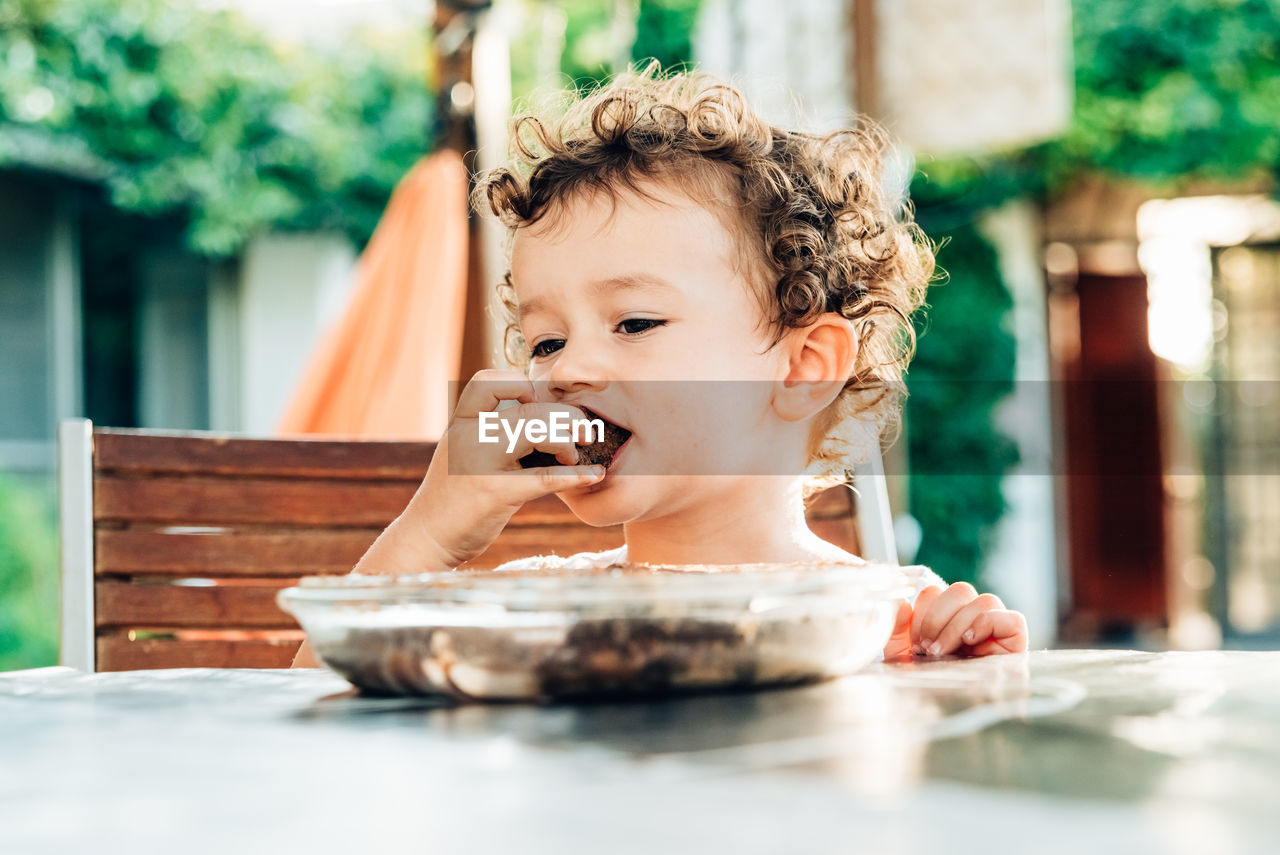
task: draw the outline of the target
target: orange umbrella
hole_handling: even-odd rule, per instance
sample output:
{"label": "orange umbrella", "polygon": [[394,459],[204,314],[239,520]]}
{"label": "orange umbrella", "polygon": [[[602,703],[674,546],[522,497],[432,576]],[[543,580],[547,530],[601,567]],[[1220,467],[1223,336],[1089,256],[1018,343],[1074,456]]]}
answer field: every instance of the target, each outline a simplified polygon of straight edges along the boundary
{"label": "orange umbrella", "polygon": [[281,434],[320,433],[408,439],[437,439],[443,434],[449,417],[449,383],[458,377],[464,324],[468,255],[467,176],[459,154],[448,148],[422,159],[398,185],[372,238],[360,260],[357,284],[343,316],[322,340],[308,364],[299,387],[278,426]]}

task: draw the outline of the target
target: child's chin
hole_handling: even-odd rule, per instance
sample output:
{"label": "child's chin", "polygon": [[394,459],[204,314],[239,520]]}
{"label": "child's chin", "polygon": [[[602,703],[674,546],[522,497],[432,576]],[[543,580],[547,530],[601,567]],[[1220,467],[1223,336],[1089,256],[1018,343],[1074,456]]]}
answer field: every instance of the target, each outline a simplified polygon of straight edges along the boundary
{"label": "child's chin", "polygon": [[623,491],[617,489],[618,484],[606,484],[595,487],[591,487],[559,493],[559,497],[582,522],[593,527],[602,527],[621,524],[634,519],[637,514],[632,502],[627,502]]}

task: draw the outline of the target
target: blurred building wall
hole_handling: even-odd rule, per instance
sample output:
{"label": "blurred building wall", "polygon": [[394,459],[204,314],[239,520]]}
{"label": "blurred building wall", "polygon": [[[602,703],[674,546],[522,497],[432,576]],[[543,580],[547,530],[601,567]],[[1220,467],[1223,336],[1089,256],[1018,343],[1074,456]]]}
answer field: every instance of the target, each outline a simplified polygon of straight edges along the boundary
{"label": "blurred building wall", "polygon": [[227,355],[212,367],[215,372],[233,371],[238,381],[238,415],[234,429],[263,436],[274,433],[283,410],[295,393],[303,368],[321,334],[337,319],[354,280],[355,252],[342,235],[315,233],[261,235],[249,244],[241,262],[236,299],[238,346],[222,348]]}
{"label": "blurred building wall", "polygon": [[1280,320],[1280,203],[1261,194],[1233,193],[1150,200],[1137,208],[1138,258],[1149,280],[1151,347],[1163,361],[1167,381],[1160,383],[1166,448],[1164,486],[1168,530],[1170,643],[1179,647],[1274,647],[1280,630],[1280,422],[1280,349],[1276,326]]}
{"label": "blurred building wall", "polygon": [[[133,239],[108,261],[85,253],[84,228],[101,226],[103,221],[83,219],[77,206],[84,190],[57,176],[5,171],[0,174],[0,470],[49,476],[55,465],[54,430],[59,419],[87,415],[109,426],[239,431],[270,435],[296,386],[300,371],[320,335],[341,311],[354,278],[355,252],[346,236],[318,233],[258,236],[239,258],[219,262],[197,255],[164,237],[162,228]],[[95,298],[112,306],[112,322],[124,318],[128,322],[99,330],[105,320],[82,313],[86,286],[80,272],[123,259],[131,262],[113,273],[113,291]],[[110,359],[98,350],[102,341],[123,335],[133,340],[116,344]]]}
{"label": "blurred building wall", "polygon": [[694,41],[694,55],[700,67],[731,78],[748,93],[754,107],[773,123],[816,132],[846,126],[853,113],[852,58],[848,28],[848,4],[843,0],[794,0],[783,5],[767,0],[705,0],[699,15]]}
{"label": "blurred building wall", "polygon": [[51,471],[54,460],[52,425],[59,418],[76,414],[81,406],[81,369],[78,253],[72,203],[55,185],[40,177],[8,172],[0,173],[0,469],[15,471]]}
{"label": "blurred building wall", "polygon": [[[978,152],[1048,139],[1066,127],[1072,112],[1073,75],[1069,0],[867,0],[864,19],[855,14],[856,0],[797,0],[783,5],[764,0],[704,0],[695,37],[695,57],[707,69],[732,77],[747,90],[757,108],[774,123],[816,131],[847,126],[855,108],[869,113],[915,153]],[[855,18],[871,31],[858,40],[853,31]],[[874,97],[874,104],[855,104],[858,92]],[[858,57],[859,43],[867,53]],[[859,85],[858,73],[868,78]]]}
{"label": "blurred building wall", "polygon": [[1064,0],[881,0],[875,3],[876,32],[877,117],[914,151],[935,153],[976,152],[1049,139],[1065,128],[1071,117],[1074,83],[1071,38],[1070,3]]}
{"label": "blurred building wall", "polygon": [[181,429],[207,429],[210,425],[209,372],[208,266],[204,259],[184,251],[142,248],[140,262],[140,297],[138,311],[139,354],[138,367],[138,420],[141,425]]}

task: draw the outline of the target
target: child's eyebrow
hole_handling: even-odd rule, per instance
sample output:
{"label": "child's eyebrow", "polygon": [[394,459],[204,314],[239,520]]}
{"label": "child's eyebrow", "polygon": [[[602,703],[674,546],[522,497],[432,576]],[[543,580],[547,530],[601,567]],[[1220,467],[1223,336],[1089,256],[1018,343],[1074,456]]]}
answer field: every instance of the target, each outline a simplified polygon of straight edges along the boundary
{"label": "child's eyebrow", "polygon": [[[645,290],[662,290],[675,288],[672,284],[665,279],[645,273],[630,273],[591,282],[588,286],[589,290],[595,293],[610,291]],[[526,317],[546,310],[545,300],[540,297],[534,297],[518,306],[518,317],[521,321]]]}

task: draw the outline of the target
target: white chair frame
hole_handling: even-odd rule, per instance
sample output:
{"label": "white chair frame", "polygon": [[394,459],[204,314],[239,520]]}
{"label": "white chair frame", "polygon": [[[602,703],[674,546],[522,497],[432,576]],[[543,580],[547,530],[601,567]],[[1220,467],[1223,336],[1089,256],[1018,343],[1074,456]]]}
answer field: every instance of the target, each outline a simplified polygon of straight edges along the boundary
{"label": "white chair frame", "polygon": [[60,528],[61,602],[60,661],[62,665],[90,672],[94,671],[96,662],[94,592],[92,423],[86,419],[68,419],[60,422],[58,436],[58,469]]}

